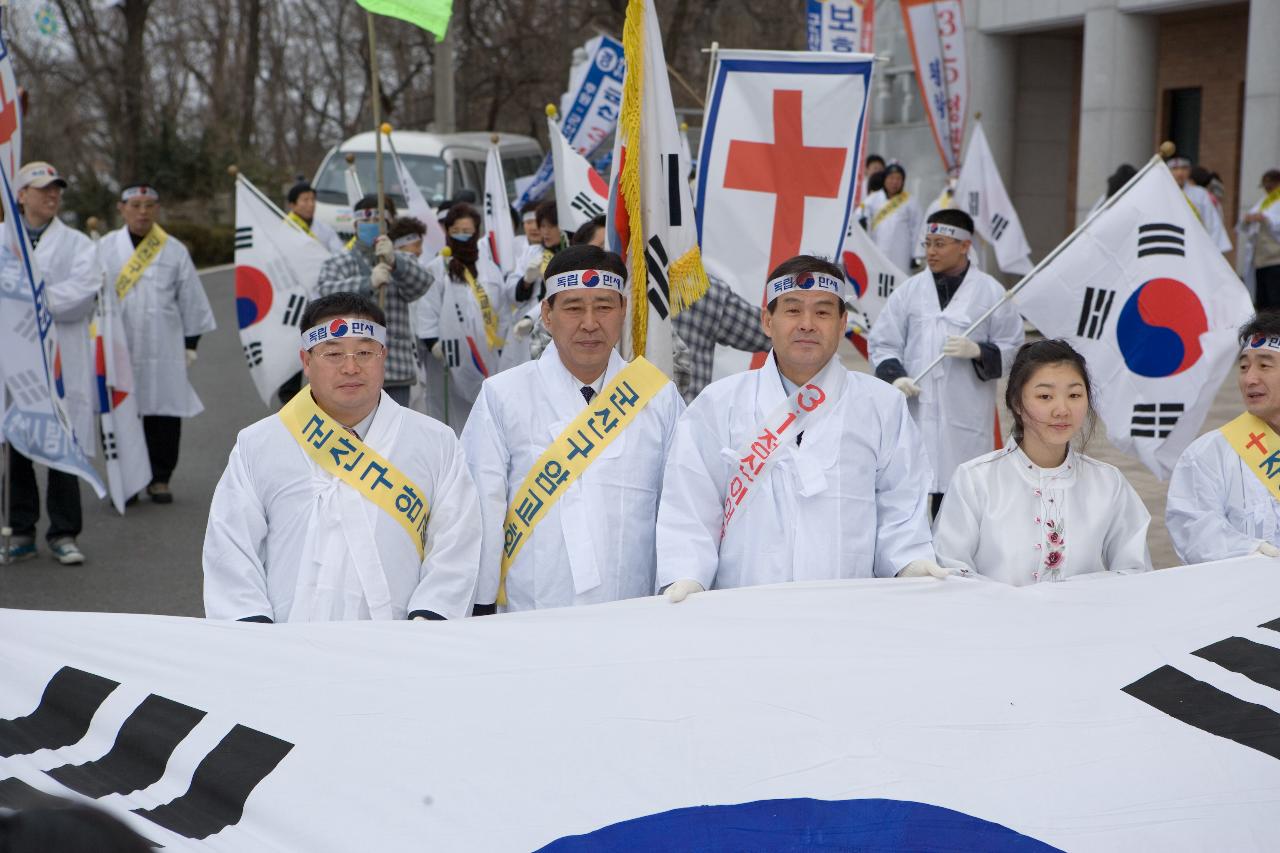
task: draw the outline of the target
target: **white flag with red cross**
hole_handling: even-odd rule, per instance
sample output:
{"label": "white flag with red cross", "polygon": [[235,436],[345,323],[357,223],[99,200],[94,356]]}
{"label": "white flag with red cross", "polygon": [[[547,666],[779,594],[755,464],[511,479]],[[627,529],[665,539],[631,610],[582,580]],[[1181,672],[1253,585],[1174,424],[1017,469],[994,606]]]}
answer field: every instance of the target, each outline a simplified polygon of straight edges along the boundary
{"label": "white flag with red cross", "polygon": [[[802,252],[838,261],[854,196],[873,61],[867,54],[738,50],[721,50],[717,57],[699,152],[696,213],[703,254],[731,271],[744,299],[762,305],[768,272],[780,263]],[[724,348],[716,353],[716,376],[743,370],[751,356]]]}

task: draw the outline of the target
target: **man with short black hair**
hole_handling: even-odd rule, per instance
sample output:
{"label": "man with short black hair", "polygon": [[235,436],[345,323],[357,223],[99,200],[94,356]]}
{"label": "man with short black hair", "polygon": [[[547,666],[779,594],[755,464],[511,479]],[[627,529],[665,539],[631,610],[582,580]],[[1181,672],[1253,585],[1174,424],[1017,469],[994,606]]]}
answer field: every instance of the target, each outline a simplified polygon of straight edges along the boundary
{"label": "man with short black hair", "polygon": [[334,255],[342,253],[345,249],[344,244],[333,229],[323,222],[315,219],[316,201],[316,192],[309,182],[299,176],[298,182],[288,190],[287,199],[289,211],[285,218],[322,244]]}
{"label": "man with short black hair", "polygon": [[368,296],[338,292],[312,301],[303,314],[299,357],[310,384],[279,412],[241,431],[213,498],[203,550],[205,610],[209,618],[264,622],[460,618],[470,614],[475,593],[481,533],[477,497],[458,441],[446,426],[397,404],[382,388],[387,345],[386,315]]}

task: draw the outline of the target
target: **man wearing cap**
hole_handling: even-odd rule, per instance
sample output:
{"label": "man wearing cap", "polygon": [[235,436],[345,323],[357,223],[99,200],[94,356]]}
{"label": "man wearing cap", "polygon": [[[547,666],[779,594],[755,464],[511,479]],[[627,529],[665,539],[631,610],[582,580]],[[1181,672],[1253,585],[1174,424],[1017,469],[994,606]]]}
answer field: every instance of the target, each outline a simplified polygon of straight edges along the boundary
{"label": "man wearing cap", "polygon": [[653,594],[654,584],[654,531],[664,461],[683,402],[669,378],[642,357],[628,364],[615,351],[626,315],[626,268],[620,256],[584,244],[560,251],[545,269],[546,294],[540,316],[553,338],[539,358],[485,380],[461,437],[481,499],[484,529],[478,602],[518,610],[598,603]]}
{"label": "man wearing cap", "polygon": [[1165,162],[1198,219],[1221,252],[1229,252],[1232,247],[1218,207],[1209,191],[1189,180],[1193,165],[1187,157],[1173,157]]}
{"label": "man wearing cap", "polygon": [[1240,238],[1240,249],[1237,266],[1251,293],[1255,293],[1255,304],[1259,309],[1280,308],[1280,169],[1270,169],[1262,177],[1261,185],[1264,195],[1241,219],[1237,227]]}
{"label": "man wearing cap", "polygon": [[[64,225],[57,217],[66,183],[53,166],[44,162],[31,162],[19,169],[15,182],[22,218],[33,247],[36,266],[44,280],[47,304],[55,322],[59,342],[65,405],[77,442],[90,457],[94,455],[96,444],[94,361],[90,345],[89,324],[101,283],[93,242],[84,234]],[[46,501],[50,524],[45,537],[55,558],[64,565],[75,565],[85,560],[75,541],[83,526],[78,477],[49,468]],[[39,493],[33,464],[10,446],[11,493],[10,502],[13,535],[6,557],[10,562],[36,556],[35,530],[39,515]]]}
{"label": "man wearing cap", "polygon": [[204,408],[188,379],[188,369],[195,361],[200,336],[217,328],[205,291],[186,247],[178,239],[171,239],[155,220],[161,198],[153,185],[136,183],[123,188],[118,208],[126,225],[104,236],[99,244],[100,260],[121,304],[121,314],[129,348],[139,412],[142,416],[153,478],[146,491],[155,503],[172,503],[169,480],[177,464],[182,418],[198,415]]}
{"label": "man wearing cap", "polygon": [[[410,323],[410,304],[426,293],[431,283],[417,257],[396,249],[392,240],[384,234],[380,236],[377,195],[369,194],[356,203],[353,215],[356,231],[355,243],[350,249],[327,260],[320,269],[317,290],[321,296],[347,292],[369,296],[382,305],[387,317],[388,340],[383,389],[401,406],[408,406],[411,388],[416,382],[415,342]],[[384,219],[388,224],[395,219],[395,207],[387,199]]]}
{"label": "man wearing cap", "polygon": [[287,198],[289,212],[285,218],[327,248],[331,254],[337,255],[345,250],[344,244],[333,229],[323,222],[315,219],[316,201],[316,192],[308,181],[301,179],[288,191]]}
{"label": "man wearing cap", "polygon": [[[937,211],[929,217],[925,246],[928,269],[904,281],[888,298],[869,336],[869,358],[879,378],[899,389],[909,400],[909,407],[921,431],[932,470],[930,490],[935,515],[957,465],[993,449],[997,384],[1024,339],[1022,319],[1011,302],[1002,302],[1006,292],[999,282],[974,267],[968,257],[972,242],[973,220],[966,212],[954,208]],[[999,307],[968,338],[962,335],[981,315],[999,303]],[[946,356],[918,382],[914,381],[939,355]]]}
{"label": "man wearing cap", "polygon": [[720,379],[708,386],[681,417],[665,471],[657,532],[658,582],[672,602],[709,588],[730,588],[789,581],[949,574],[935,564],[927,513],[928,462],[920,452],[920,437],[901,396],[869,375],[845,370],[836,352],[846,324],[847,285],[838,265],[802,254],[780,264],[770,275],[760,322],[774,347],[761,368]]}
{"label": "man wearing cap", "polygon": [[458,441],[444,425],[398,404],[381,388],[387,345],[385,315],[369,297],[342,292],[312,301],[303,314],[300,357],[309,385],[278,413],[241,430],[213,498],[203,550],[205,610],[209,618],[264,622],[462,618],[470,614],[475,594],[481,535],[476,494]]}
{"label": "man wearing cap", "polygon": [[921,226],[922,216],[917,202],[905,188],[905,168],[895,161],[883,170],[883,188],[868,197],[864,205],[868,233],[872,240],[900,270],[909,271],[916,251],[914,244]]}

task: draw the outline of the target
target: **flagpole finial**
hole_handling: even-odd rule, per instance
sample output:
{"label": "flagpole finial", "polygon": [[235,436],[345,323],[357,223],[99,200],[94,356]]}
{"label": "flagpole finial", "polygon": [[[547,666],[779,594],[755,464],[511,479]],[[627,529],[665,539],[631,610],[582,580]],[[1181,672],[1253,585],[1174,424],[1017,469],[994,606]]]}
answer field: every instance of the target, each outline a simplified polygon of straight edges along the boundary
{"label": "flagpole finial", "polygon": [[350,165],[354,163],[355,157],[354,153],[349,152],[346,153],[344,158],[346,162]]}
{"label": "flagpole finial", "polygon": [[689,126],[687,122],[682,121],[679,126],[680,132],[688,132]]}
{"label": "flagpole finial", "polygon": [[440,249],[439,254],[442,258],[448,259],[452,256],[452,252],[450,246],[445,246]]}
{"label": "flagpole finial", "polygon": [[392,132],[392,125],[388,122],[383,122],[380,127],[381,133],[385,135],[390,135]]}
{"label": "flagpole finial", "polygon": [[1166,140],[1159,145],[1159,154],[1166,159],[1171,158],[1176,152],[1176,146],[1172,141]]}
{"label": "flagpole finial", "polygon": [[239,170],[237,164],[232,164],[227,167],[227,174],[233,178],[237,177]]}
{"label": "flagpole finial", "polygon": [[558,114],[558,111],[555,105],[551,103],[546,104],[545,112],[548,118],[556,118]]}
{"label": "flagpole finial", "polygon": [[85,224],[88,231],[92,232],[97,231],[100,224],[99,218],[95,216],[91,216],[86,219]]}
{"label": "flagpole finial", "polygon": [[499,134],[493,133],[490,137],[491,144],[498,145],[500,140]]}
{"label": "flagpole finial", "polygon": [[975,122],[980,121],[982,117],[982,113],[981,111],[977,111],[974,115],[974,120]]}

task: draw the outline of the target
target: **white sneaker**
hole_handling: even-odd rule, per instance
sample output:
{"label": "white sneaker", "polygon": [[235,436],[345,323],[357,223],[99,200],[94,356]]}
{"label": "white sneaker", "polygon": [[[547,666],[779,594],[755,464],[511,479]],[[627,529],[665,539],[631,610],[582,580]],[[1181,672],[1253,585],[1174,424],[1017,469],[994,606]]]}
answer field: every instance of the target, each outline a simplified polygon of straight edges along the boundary
{"label": "white sneaker", "polygon": [[59,563],[63,565],[78,565],[84,563],[85,557],[77,545],[74,539],[69,537],[56,540],[50,543],[50,550]]}

